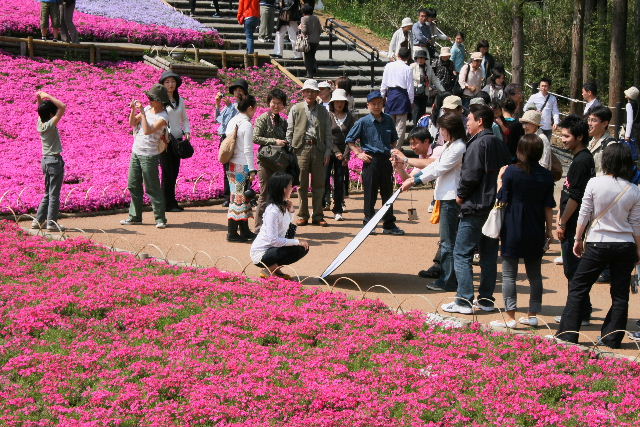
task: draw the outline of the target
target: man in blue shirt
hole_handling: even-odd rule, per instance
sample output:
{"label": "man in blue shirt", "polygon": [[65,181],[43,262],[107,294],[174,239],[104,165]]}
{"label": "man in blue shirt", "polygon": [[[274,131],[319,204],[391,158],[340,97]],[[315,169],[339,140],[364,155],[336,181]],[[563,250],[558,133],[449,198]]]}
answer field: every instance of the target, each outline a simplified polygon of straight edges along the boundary
{"label": "man in blue shirt", "polygon": [[428,14],[428,9],[422,8],[418,10],[419,15],[418,20],[412,27],[413,41],[414,45],[422,48],[427,51],[430,45],[430,42],[432,37],[430,24],[427,22]]}
{"label": "man in blue shirt", "polygon": [[[227,125],[232,118],[239,113],[237,108],[238,102],[245,98],[249,95],[249,86],[247,81],[243,79],[236,79],[229,87],[229,93],[235,97],[236,102],[228,105],[221,112],[220,109],[222,101],[223,93],[219,92],[216,98],[216,120],[220,125],[218,129],[218,133],[220,136],[220,144],[226,137]],[[229,207],[230,191],[227,175],[229,164],[223,164],[224,170],[224,195],[225,201],[223,204],[224,207]]]}
{"label": "man in blue shirt", "polygon": [[455,72],[460,73],[461,68],[465,65],[465,53],[466,53],[464,44],[465,38],[465,34],[462,32],[458,32],[455,37],[455,41],[451,49],[451,59],[454,63]]}
{"label": "man in blue shirt", "polygon": [[[367,105],[370,113],[357,121],[348,133],[346,140],[352,152],[363,161],[362,177],[364,190],[364,221],[365,225],[375,214],[375,206],[379,190],[383,201],[388,200],[393,193],[393,168],[390,158],[390,153],[398,139],[394,121],[389,115],[383,113],[384,101],[380,91],[373,91],[367,97]],[[383,218],[383,234],[404,235],[404,231],[396,226],[392,205]]]}

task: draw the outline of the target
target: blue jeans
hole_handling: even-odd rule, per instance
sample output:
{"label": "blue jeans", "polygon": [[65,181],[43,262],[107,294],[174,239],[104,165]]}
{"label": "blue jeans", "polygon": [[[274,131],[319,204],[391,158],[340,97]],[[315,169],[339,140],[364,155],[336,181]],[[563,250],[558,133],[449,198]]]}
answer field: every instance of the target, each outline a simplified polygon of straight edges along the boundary
{"label": "blue jeans", "polygon": [[[44,156],[42,159],[42,168],[44,176],[45,186],[45,194],[37,210],[36,219],[41,225],[48,221],[57,221],[58,217],[60,201],[60,194],[64,176],[64,163],[63,158],[59,155],[54,156]],[[48,222],[46,225],[50,225]]]}
{"label": "blue jeans", "polygon": [[453,290],[457,289],[457,282],[454,267],[453,253],[458,229],[460,208],[455,200],[442,200],[440,203],[440,221],[439,225],[440,245],[440,264],[443,272],[434,284],[449,290]]}
{"label": "blue jeans", "polygon": [[489,301],[495,301],[493,295],[496,283],[497,271],[497,260],[499,244],[498,239],[492,239],[482,234],[481,230],[487,218],[488,213],[477,216],[464,216],[460,219],[453,253],[455,275],[458,281],[457,296],[456,302],[461,305],[468,305],[473,301],[474,295],[472,262],[475,247],[479,246],[481,272],[480,277],[480,284],[478,292],[479,303],[486,306],[490,305]]}
{"label": "blue jeans", "polygon": [[246,49],[248,54],[254,53],[254,33],[255,29],[259,26],[260,22],[259,17],[249,17],[245,18],[244,25],[244,31],[246,39],[247,47]]}

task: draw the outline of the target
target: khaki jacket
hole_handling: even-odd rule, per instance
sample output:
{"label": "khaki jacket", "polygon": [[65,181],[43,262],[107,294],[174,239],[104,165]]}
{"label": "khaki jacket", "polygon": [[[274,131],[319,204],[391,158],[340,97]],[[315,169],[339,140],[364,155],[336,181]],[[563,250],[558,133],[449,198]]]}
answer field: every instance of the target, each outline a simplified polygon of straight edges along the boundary
{"label": "khaki jacket", "polygon": [[[287,129],[287,142],[296,150],[301,149],[304,144],[304,137],[307,125],[306,102],[303,101],[296,104],[290,109]],[[331,118],[328,111],[320,104],[317,104],[318,123],[317,136],[318,134],[317,149],[326,156],[330,155],[332,151],[332,145]]]}

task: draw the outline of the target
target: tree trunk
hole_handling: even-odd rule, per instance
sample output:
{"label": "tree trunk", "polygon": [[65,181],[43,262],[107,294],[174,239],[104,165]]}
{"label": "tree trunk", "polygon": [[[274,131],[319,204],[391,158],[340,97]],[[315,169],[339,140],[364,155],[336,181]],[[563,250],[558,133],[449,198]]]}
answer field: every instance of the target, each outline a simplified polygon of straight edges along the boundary
{"label": "tree trunk", "polygon": [[640,55],[637,54],[640,50],[640,0],[636,0],[635,5],[635,26],[634,35],[633,39],[635,44],[634,46],[635,58],[635,69],[633,81],[636,87],[640,87]]}
{"label": "tree trunk", "polygon": [[[597,0],[597,10],[598,30],[606,34],[606,28],[609,28],[607,24],[608,6],[607,0]],[[596,70],[592,70],[592,73],[596,74],[596,82],[599,90],[603,92],[607,82],[607,70],[601,67]],[[608,58],[608,51],[609,43],[605,39],[597,49],[601,56],[599,62],[606,61]]]}
{"label": "tree trunk", "polygon": [[[609,105],[615,107],[624,100],[623,96],[625,63],[624,59],[626,47],[626,35],[628,11],[628,0],[613,0],[613,21],[616,25],[612,25],[611,36],[611,54],[609,76]],[[619,117],[619,110],[615,108],[611,124],[616,125],[622,117]]]}
{"label": "tree trunk", "polygon": [[593,17],[596,5],[596,0],[585,0],[584,21],[584,30],[583,63],[582,77],[583,83],[585,83],[592,79],[591,72],[591,61],[593,60],[588,53],[590,45],[590,31],[593,21]]}
{"label": "tree trunk", "polygon": [[513,5],[512,12],[512,38],[513,42],[512,53],[512,82],[519,84],[524,85],[524,36],[523,23],[524,19],[523,14],[523,4],[521,0],[516,0]]}
{"label": "tree trunk", "polygon": [[[574,7],[572,29],[572,46],[571,67],[570,96],[575,99],[580,99],[582,82],[583,54],[584,6],[586,0],[574,0]],[[580,105],[575,102],[571,102],[571,113],[577,113],[580,111]]]}

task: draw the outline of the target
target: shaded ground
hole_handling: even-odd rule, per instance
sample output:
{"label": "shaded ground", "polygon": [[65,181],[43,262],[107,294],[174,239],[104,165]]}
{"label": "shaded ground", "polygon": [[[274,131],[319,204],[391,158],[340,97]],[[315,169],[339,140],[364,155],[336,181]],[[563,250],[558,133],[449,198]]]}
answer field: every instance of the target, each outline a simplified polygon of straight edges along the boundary
{"label": "shaded ground", "polygon": [[[398,225],[408,233],[403,237],[379,235],[369,237],[362,245],[329,279],[329,283],[336,284],[336,288],[358,299],[363,295],[348,278],[356,282],[369,298],[379,298],[393,308],[431,312],[436,311],[442,303],[450,301],[455,293],[441,293],[425,290],[426,281],[415,274],[430,265],[437,243],[438,226],[430,223],[426,207],[432,196],[431,189],[402,194],[395,206]],[[249,244],[226,243],[226,209],[219,205],[187,208],[183,213],[168,213],[169,228],[160,231],[154,227],[151,212],[144,212],[145,225],[125,227],[118,223],[126,214],[63,219],[62,223],[68,227],[77,227],[86,231],[94,241],[121,249],[204,266],[212,266],[231,271],[241,271],[244,267],[248,276],[257,276],[260,269],[250,263]],[[362,224],[362,195],[356,195],[348,199],[344,222],[336,222],[328,218],[331,227],[323,228],[315,226],[298,227],[299,237],[311,240],[310,254],[292,267],[302,278],[321,274],[358,231]],[[557,326],[552,317],[560,314],[565,304],[567,283],[561,267],[553,264],[553,259],[559,256],[559,245],[556,241],[543,259],[542,270],[545,290],[541,317],[553,331]],[[609,284],[596,284],[592,290],[593,324],[585,329],[581,342],[586,345],[595,340],[610,304]],[[520,308],[517,317],[526,313],[528,301],[528,284],[521,264],[518,286]],[[629,320],[627,330],[636,331],[635,321],[640,317],[639,295],[631,295]],[[501,314],[479,312],[477,316],[478,321],[485,323],[501,318]],[[622,354],[638,355],[637,344],[625,339]],[[517,331],[546,335],[551,333],[545,326],[533,330],[519,326]],[[499,273],[495,296],[497,307],[504,307]],[[418,207],[419,221],[408,221],[407,210],[412,206]],[[324,286],[316,279],[310,278],[303,281],[306,286]]]}

